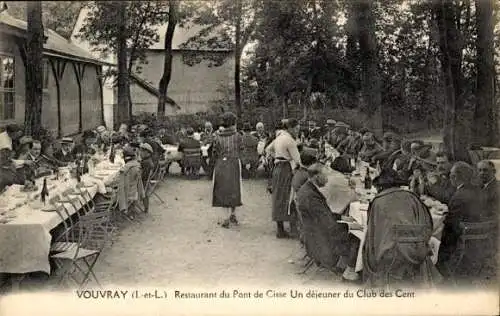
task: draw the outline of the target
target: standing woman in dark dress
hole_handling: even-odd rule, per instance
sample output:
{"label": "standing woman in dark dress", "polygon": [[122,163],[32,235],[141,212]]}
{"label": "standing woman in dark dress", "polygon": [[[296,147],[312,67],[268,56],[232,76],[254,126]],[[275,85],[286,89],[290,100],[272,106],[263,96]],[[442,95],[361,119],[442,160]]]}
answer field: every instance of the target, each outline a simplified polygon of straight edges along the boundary
{"label": "standing woman in dark dress", "polygon": [[232,112],[223,113],[222,120],[222,126],[225,128],[215,137],[213,145],[213,155],[215,162],[213,178],[213,197],[212,206],[226,208],[230,210],[228,218],[222,223],[222,227],[227,228],[232,224],[237,225],[238,223],[235,213],[236,207],[242,206],[241,195],[241,171],[240,154],[242,147],[241,135],[236,131],[236,117]]}

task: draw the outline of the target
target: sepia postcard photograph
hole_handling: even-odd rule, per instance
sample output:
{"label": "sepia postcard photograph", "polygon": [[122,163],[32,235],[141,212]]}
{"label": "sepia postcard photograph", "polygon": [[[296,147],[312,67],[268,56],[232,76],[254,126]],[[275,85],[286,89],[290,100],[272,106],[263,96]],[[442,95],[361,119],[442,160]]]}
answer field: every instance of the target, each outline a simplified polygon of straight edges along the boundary
{"label": "sepia postcard photograph", "polygon": [[499,248],[500,182],[500,0],[166,0],[162,1],[0,1],[0,316],[190,315],[500,315]]}

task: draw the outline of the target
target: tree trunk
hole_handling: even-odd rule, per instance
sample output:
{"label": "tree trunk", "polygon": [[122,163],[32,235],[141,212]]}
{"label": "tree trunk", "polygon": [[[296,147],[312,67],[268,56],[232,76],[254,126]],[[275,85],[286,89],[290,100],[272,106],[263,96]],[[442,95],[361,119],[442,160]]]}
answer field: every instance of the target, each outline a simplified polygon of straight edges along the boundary
{"label": "tree trunk", "polygon": [[235,36],[235,67],[234,71],[235,101],[235,109],[237,118],[240,119],[242,114],[241,97],[241,87],[240,76],[241,66],[242,44],[241,28],[242,20],[242,5],[241,0],[236,0],[236,15],[237,13],[235,29],[236,27]]}
{"label": "tree trunk", "polygon": [[[356,74],[357,63],[356,59],[357,53],[358,31],[357,24],[357,13],[352,3],[348,3],[348,15],[346,27],[347,36],[346,51],[346,61],[349,68],[352,74]],[[356,104],[356,89],[350,88],[348,91],[349,102],[352,104]],[[358,87],[357,75],[352,76],[352,81],[350,87]]]}
{"label": "tree trunk", "polygon": [[362,67],[365,105],[367,105],[366,112],[372,119],[374,124],[374,129],[376,133],[382,132],[381,101],[380,80],[379,75],[377,49],[377,42],[375,32],[375,20],[373,14],[373,2],[370,0],[359,0],[355,3],[357,11],[357,26],[359,39],[360,55]]}
{"label": "tree trunk", "polygon": [[170,82],[172,73],[172,41],[176,26],[178,21],[177,22],[178,0],[169,0],[169,15],[168,26],[166,32],[164,46],[165,51],[164,62],[164,66],[162,78],[160,79],[159,86],[160,97],[159,98],[157,113],[158,117],[163,117],[165,114],[165,109],[168,86]]}
{"label": "tree trunk", "polygon": [[477,55],[476,59],[477,73],[477,91],[476,89],[477,102],[474,115],[474,122],[475,126],[474,133],[474,141],[486,146],[492,146],[496,145],[498,138],[497,109],[495,105],[495,76],[494,53],[493,16],[493,0],[475,0],[476,13],[477,41]]}
{"label": "tree trunk", "polygon": [[26,67],[25,90],[26,95],[25,102],[25,133],[28,135],[36,135],[40,133],[42,128],[41,123],[43,89],[42,85],[43,81],[42,77],[43,71],[43,56],[44,30],[42,20],[42,7],[40,1],[27,1],[27,32],[28,36],[27,41]]}
{"label": "tree trunk", "polygon": [[129,85],[130,85],[127,66],[127,25],[126,16],[127,2],[116,2],[118,11],[118,20],[117,22],[119,30],[117,55],[118,67],[118,96],[117,94],[118,102],[117,116],[118,124],[128,122],[131,117],[129,116],[130,112],[129,97]]}
{"label": "tree trunk", "polygon": [[450,0],[442,0],[435,3],[435,10],[439,31],[439,38],[441,54],[441,61],[445,82],[445,104],[446,108],[445,113],[444,132],[443,139],[447,150],[455,161],[471,161],[467,150],[470,135],[471,123],[465,116],[465,101],[463,96],[462,87],[461,57],[462,45],[458,28],[455,21],[457,21],[455,4]]}

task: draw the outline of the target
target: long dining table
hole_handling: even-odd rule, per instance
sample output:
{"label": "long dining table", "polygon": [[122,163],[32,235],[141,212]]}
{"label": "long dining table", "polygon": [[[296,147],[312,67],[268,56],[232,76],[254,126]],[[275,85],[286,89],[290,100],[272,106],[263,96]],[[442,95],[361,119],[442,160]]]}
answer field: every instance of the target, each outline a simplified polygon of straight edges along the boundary
{"label": "long dining table", "polygon": [[[109,162],[104,156],[101,161],[97,163],[91,172],[82,176],[80,186],[75,178],[71,177],[68,169],[62,168],[58,179],[54,175],[45,177],[49,194],[45,203],[41,202],[41,194],[44,178],[36,179],[36,190],[26,193],[21,185],[13,185],[0,195],[0,273],[21,274],[40,271],[50,274],[49,254],[51,242],[51,231],[68,218],[64,212],[55,212],[57,206],[47,201],[56,196],[64,198],[70,195],[79,198],[81,202],[85,204],[98,193],[106,193],[106,185],[114,181],[119,174],[119,170],[124,163],[122,157],[116,157],[114,163]],[[71,216],[78,211],[72,204],[64,205]],[[87,190],[89,194],[83,194],[77,187]]]}
{"label": "long dining table", "polygon": [[[349,225],[349,232],[360,240],[355,270],[357,272],[363,270],[363,248],[365,240],[368,215],[369,203],[376,195],[376,189],[372,187],[371,189],[366,189],[362,187],[364,177],[366,173],[365,168],[361,168],[361,171],[355,171],[351,178],[351,182],[355,184],[355,190],[357,198],[349,203],[348,210],[348,216],[352,221]],[[444,226],[444,220],[448,209],[446,205],[429,196],[421,196],[421,200],[429,209],[433,222],[433,233],[429,243],[432,253],[431,261],[435,264],[437,260],[441,237]],[[373,169],[369,168],[372,177],[377,172]],[[403,186],[402,189],[407,190],[409,189]]]}

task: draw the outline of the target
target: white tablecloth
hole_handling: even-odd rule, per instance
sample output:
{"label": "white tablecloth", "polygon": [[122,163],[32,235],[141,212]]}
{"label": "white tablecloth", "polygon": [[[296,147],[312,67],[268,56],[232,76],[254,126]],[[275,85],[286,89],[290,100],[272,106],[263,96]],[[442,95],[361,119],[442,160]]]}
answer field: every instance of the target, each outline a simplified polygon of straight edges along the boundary
{"label": "white tablecloth", "polygon": [[[21,192],[21,186],[12,186],[0,196],[0,212],[3,219],[11,220],[4,224],[0,224],[0,273],[25,273],[39,271],[50,273],[49,254],[51,239],[50,230],[62,223],[62,218],[54,211],[43,211],[44,208],[51,209],[48,205],[44,207],[40,200],[40,194],[43,184],[43,179],[37,179],[38,190],[29,193]],[[86,174],[82,176],[82,182],[87,186],[91,197],[95,196],[97,192],[105,193],[105,184],[113,181],[117,175],[123,162],[118,156],[114,165],[105,160],[95,166],[95,177]],[[65,191],[76,187],[77,183],[75,179],[70,179],[66,181],[62,178],[58,180],[51,180],[52,177],[47,177],[47,182],[49,193],[46,204],[51,197],[60,196]],[[69,208],[72,215],[77,211],[73,208]],[[80,196],[81,201],[87,202],[85,198]]]}
{"label": "white tablecloth", "polygon": [[[368,203],[356,201],[349,204],[349,214],[355,221],[363,226],[363,230],[349,230],[349,232],[360,240],[360,248],[359,246],[355,270],[358,272],[363,269],[362,252],[366,234],[367,218]],[[435,263],[437,258],[441,236],[444,225],[444,220],[445,216],[440,213],[436,207],[431,207],[430,211],[433,221],[433,234],[430,243],[433,253],[432,261]]]}
{"label": "white tablecloth", "polygon": [[327,168],[328,181],[327,185],[320,190],[323,194],[327,200],[327,202],[332,212],[339,214],[343,211],[356,196],[355,192],[349,187],[348,179],[343,174],[328,167]]}

